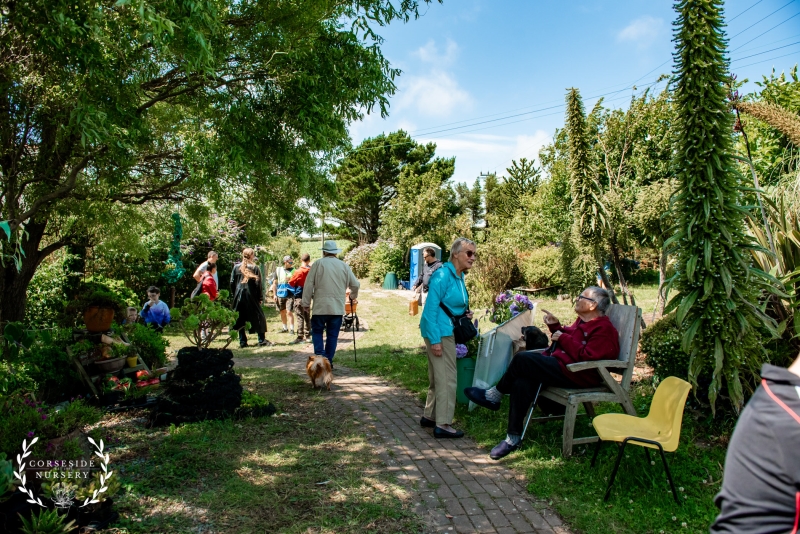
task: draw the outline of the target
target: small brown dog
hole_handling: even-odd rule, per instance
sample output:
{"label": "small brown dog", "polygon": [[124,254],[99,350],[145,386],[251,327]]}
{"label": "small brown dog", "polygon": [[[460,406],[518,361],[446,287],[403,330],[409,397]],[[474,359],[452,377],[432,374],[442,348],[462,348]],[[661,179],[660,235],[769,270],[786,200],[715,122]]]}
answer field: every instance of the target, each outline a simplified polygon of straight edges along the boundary
{"label": "small brown dog", "polygon": [[332,369],[329,360],[322,356],[309,355],[306,367],[308,376],[310,377],[313,388],[321,387],[325,386],[330,391],[333,376],[332,373]]}

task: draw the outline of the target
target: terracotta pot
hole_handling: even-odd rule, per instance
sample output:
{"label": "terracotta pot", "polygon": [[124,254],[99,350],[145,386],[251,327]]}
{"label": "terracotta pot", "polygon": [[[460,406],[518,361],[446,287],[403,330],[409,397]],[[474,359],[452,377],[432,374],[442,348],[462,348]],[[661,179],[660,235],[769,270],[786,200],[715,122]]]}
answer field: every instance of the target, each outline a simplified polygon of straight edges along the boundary
{"label": "terracotta pot", "polygon": [[103,308],[95,306],[90,306],[84,310],[84,314],[83,316],[86,327],[90,332],[105,332],[109,330],[114,318],[114,310],[110,308]]}

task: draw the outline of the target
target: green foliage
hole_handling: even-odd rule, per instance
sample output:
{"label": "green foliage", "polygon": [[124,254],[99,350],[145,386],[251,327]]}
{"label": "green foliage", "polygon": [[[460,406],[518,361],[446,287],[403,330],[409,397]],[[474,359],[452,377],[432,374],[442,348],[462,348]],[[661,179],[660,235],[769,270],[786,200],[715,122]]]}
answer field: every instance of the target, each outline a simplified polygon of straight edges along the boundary
{"label": "green foliage", "polygon": [[102,417],[102,410],[90,405],[83,399],[72,400],[65,408],[53,413],[44,420],[39,427],[41,435],[48,439],[52,439],[65,436],[78,429],[97,423]]}
{"label": "green foliage", "polygon": [[633,220],[640,233],[649,241],[660,249],[668,236],[668,232],[674,225],[671,210],[670,201],[676,186],[674,181],[659,180],[641,188],[637,196],[633,212]]}
{"label": "green foliage", "polygon": [[503,242],[490,239],[477,245],[477,258],[466,278],[466,282],[470,298],[470,304],[473,309],[480,307],[492,307],[495,297],[504,291],[508,286],[517,268],[517,259],[513,248]]}
{"label": "green foliage", "polygon": [[[185,299],[184,304],[181,308],[174,308],[169,311],[172,319],[169,326],[171,330],[177,330],[184,334],[190,342],[199,349],[204,349],[209,347],[213,341],[222,335],[225,328],[229,329],[229,339],[223,348],[227,348],[237,335],[237,331],[233,327],[238,317],[238,312],[231,310],[222,304],[228,297],[230,293],[226,290],[220,290],[217,300],[211,301],[207,294],[201,294],[190,299]],[[244,327],[249,330],[249,325]]]}
{"label": "green foliage", "polygon": [[378,243],[370,243],[368,244],[360,245],[350,250],[344,257],[344,262],[348,264],[356,277],[360,279],[367,278],[369,275],[371,263],[370,260],[371,253],[377,248]]}
{"label": "green foliage", "polygon": [[672,312],[642,331],[640,343],[641,352],[645,355],[647,364],[653,368],[655,377],[660,381],[672,375],[685,380],[688,375],[689,363],[689,355],[681,349],[681,330],[676,321],[676,314]]}
{"label": "green foliage", "polygon": [[597,285],[597,266],[596,259],[586,251],[585,247],[580,247],[580,237],[575,229],[565,232],[561,247],[561,269],[564,288],[568,294],[575,296],[579,294],[589,285]]}
{"label": "green foliage", "polygon": [[378,283],[382,283],[386,274],[393,271],[401,281],[409,278],[409,270],[405,263],[405,251],[390,241],[381,240],[377,243],[375,248],[370,254],[369,259],[370,263],[368,277],[371,280]]}
{"label": "green foliage", "polygon": [[[385,115],[397,72],[383,56],[375,27],[418,16],[419,2],[380,0],[348,0],[336,3],[320,0],[263,5],[230,1],[182,3],[123,2],[104,10],[95,1],[68,5],[48,0],[10,8],[3,14],[4,40],[2,101],[14,103],[4,121],[11,140],[3,149],[4,202],[0,206],[3,229],[16,237],[9,243],[2,239],[2,258],[12,255],[20,238],[28,251],[18,267],[7,265],[0,279],[0,321],[23,319],[27,280],[45,256],[99,227],[136,237],[124,216],[128,207],[180,200],[192,205],[200,200],[222,201],[227,194],[237,197],[238,209],[255,221],[260,213],[292,216],[300,198],[319,200],[330,188],[323,169],[349,145],[347,125],[373,111]],[[259,210],[250,203],[257,197]]]}
{"label": "green foliage", "polygon": [[0,379],[0,393],[10,394],[16,391],[29,392],[36,392],[40,398],[48,400],[62,399],[78,393],[83,388],[73,362],[66,352],[66,347],[72,344],[72,329],[27,330],[21,323],[9,323],[4,330],[5,345],[3,359],[4,365],[9,372]]}
{"label": "green foliage", "polygon": [[573,87],[567,94],[567,109],[566,128],[568,133],[569,153],[569,166],[571,181],[572,207],[573,216],[577,231],[576,235],[580,236],[581,243],[585,243],[589,246],[596,246],[599,241],[605,221],[604,209],[601,203],[601,190],[596,180],[589,151],[588,129],[582,101],[579,91]]}
{"label": "green foliage", "polygon": [[[342,223],[338,230],[341,235],[360,243],[370,243],[377,240],[384,208],[397,194],[397,187],[402,172],[424,175],[436,164],[445,171],[438,175],[444,180],[452,175],[452,164],[446,160],[434,159],[436,144],[419,145],[405,132],[400,130],[387,135],[382,134],[365,140],[333,169],[337,195],[327,213]],[[451,172],[445,173],[449,166]]]}
{"label": "green foliage", "polygon": [[58,509],[53,509],[39,508],[28,519],[20,515],[23,526],[20,531],[24,534],[65,534],[77,528],[75,521],[66,522],[66,516],[59,514]]}
{"label": "green foliage", "polygon": [[17,487],[13,473],[14,472],[13,463],[11,460],[6,460],[6,453],[0,452],[0,504],[8,499]]}
{"label": "green foliage", "polygon": [[738,411],[744,402],[743,380],[753,383],[765,355],[757,328],[775,328],[775,322],[758,308],[759,289],[769,291],[775,281],[750,265],[749,253],[754,247],[753,240],[745,233],[743,217],[746,212],[740,205],[742,178],[737,171],[732,157],[731,118],[726,101],[727,66],[721,4],[718,0],[683,0],[674,7],[679,15],[676,27],[676,68],[675,105],[679,118],[677,135],[675,168],[678,187],[675,199],[676,226],[674,235],[666,242],[677,252],[676,274],[669,282],[677,291],[668,305],[668,310],[677,309],[676,320],[682,331],[681,349],[690,355],[689,380],[696,386],[701,373],[711,371],[712,380],[707,394],[713,410],[724,384],[731,403]]}
{"label": "green foliage", "polygon": [[483,205],[483,190],[479,180],[475,180],[472,189],[468,188],[466,184],[462,183],[456,184],[454,189],[456,196],[456,201],[460,213],[469,215],[471,219],[473,227],[483,220],[485,213]]}
{"label": "green foliage", "polygon": [[471,220],[462,219],[459,229],[457,216],[459,211],[454,192],[448,182],[454,171],[454,159],[436,159],[425,173],[419,174],[410,169],[404,170],[400,175],[397,186],[397,195],[384,207],[379,234],[396,244],[403,250],[410,248],[413,244],[424,241],[439,243],[449,243],[462,231],[470,232]]}
{"label": "green foliage", "polygon": [[265,248],[267,251],[267,260],[278,261],[282,266],[282,260],[285,255],[290,255],[295,261],[298,266],[301,249],[301,243],[296,237],[289,235],[282,235],[271,240],[269,244]]}
{"label": "green foliage", "polygon": [[561,256],[561,249],[554,246],[546,246],[518,254],[518,264],[524,278],[526,286],[532,288],[540,288],[563,285],[564,280],[562,275]]}
{"label": "green foliage", "polygon": [[67,287],[79,279],[80,273],[73,272],[69,269],[70,261],[70,255],[61,253],[53,255],[45,260],[36,271],[28,287],[27,296],[28,300],[25,312],[25,324],[33,328],[41,328],[52,327],[62,322],[64,311],[68,302]]}
{"label": "green foliage", "polygon": [[151,328],[139,323],[134,323],[127,331],[127,336],[135,352],[139,355],[149,368],[154,369],[162,367],[166,363],[167,353],[167,349],[169,342],[162,334]]}

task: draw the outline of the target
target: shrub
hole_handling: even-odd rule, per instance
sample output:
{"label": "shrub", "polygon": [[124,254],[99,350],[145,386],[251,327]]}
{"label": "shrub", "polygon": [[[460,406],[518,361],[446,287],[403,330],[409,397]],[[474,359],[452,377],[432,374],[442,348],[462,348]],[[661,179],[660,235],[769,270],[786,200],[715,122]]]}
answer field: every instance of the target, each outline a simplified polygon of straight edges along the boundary
{"label": "shrub", "polygon": [[74,279],[81,275],[68,270],[68,260],[69,256],[63,254],[44,261],[37,269],[28,288],[25,313],[25,324],[30,327],[53,327],[61,322],[68,299],[67,288]]}
{"label": "shrub", "polygon": [[505,291],[513,277],[517,266],[517,257],[512,247],[503,242],[490,241],[476,245],[478,257],[466,278],[471,306],[474,310],[478,306],[491,307],[496,296]]}
{"label": "shrub", "polygon": [[646,363],[651,366],[657,379],[662,380],[669,376],[675,376],[686,380],[688,374],[689,356],[681,348],[681,333],[675,319],[675,312],[665,316],[642,332],[640,343],[641,350],[645,355]]}
{"label": "shrub", "polygon": [[409,276],[409,269],[405,266],[403,249],[388,241],[379,240],[369,257],[369,261],[370,265],[368,275],[369,279],[380,284],[387,273],[394,272],[397,276],[399,280],[406,280]]}
{"label": "shrub", "polygon": [[523,276],[526,286],[533,288],[540,288],[563,285],[563,281],[561,265],[561,250],[554,246],[547,246],[518,254],[518,264]]}
{"label": "shrub", "polygon": [[135,351],[151,369],[162,367],[166,362],[168,342],[163,335],[154,329],[142,324],[136,323],[129,326],[127,333],[128,338]]}
{"label": "shrub", "polygon": [[102,418],[102,412],[98,408],[91,406],[83,399],[79,399],[71,402],[63,409],[52,414],[48,418],[43,421],[40,430],[42,434],[45,438],[52,439],[68,435],[70,433],[87,425],[96,423]]}
{"label": "shrub", "polygon": [[360,279],[365,278],[369,275],[370,263],[370,256],[377,246],[377,243],[373,243],[369,244],[366,244],[353,248],[344,256],[344,260],[351,268],[355,276]]}

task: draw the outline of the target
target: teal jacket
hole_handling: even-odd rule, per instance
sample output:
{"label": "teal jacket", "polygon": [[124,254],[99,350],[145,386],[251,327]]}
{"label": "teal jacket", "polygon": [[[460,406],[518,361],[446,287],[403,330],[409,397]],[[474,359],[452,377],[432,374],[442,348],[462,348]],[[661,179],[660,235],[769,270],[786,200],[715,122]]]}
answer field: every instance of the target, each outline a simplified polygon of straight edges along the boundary
{"label": "teal jacket", "polygon": [[441,338],[453,335],[453,325],[451,320],[440,306],[440,302],[444,304],[455,317],[467,312],[469,302],[467,290],[464,281],[464,274],[457,275],[454,265],[448,261],[440,268],[434,272],[430,279],[428,292],[421,318],[420,327],[422,336],[432,344],[437,344],[441,342]]}

